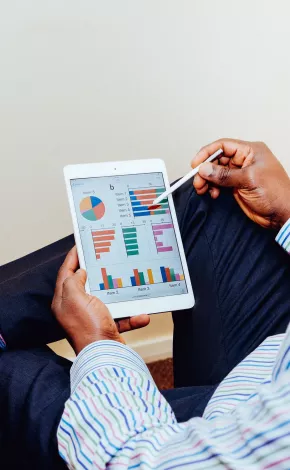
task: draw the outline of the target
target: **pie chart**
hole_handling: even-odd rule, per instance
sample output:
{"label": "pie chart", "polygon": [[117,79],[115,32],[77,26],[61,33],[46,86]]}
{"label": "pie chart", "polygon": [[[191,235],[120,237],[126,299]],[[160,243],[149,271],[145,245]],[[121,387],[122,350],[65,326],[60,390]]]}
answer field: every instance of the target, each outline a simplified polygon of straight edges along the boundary
{"label": "pie chart", "polygon": [[90,221],[95,221],[99,220],[104,216],[105,212],[105,206],[101,199],[100,198],[94,196],[90,196],[85,198],[80,202],[80,210],[83,217]]}

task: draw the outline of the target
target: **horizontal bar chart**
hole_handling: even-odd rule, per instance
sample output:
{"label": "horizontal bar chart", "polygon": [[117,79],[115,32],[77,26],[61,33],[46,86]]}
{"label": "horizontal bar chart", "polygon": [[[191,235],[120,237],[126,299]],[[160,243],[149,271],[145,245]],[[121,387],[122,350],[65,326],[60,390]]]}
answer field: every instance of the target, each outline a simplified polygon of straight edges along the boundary
{"label": "horizontal bar chart", "polygon": [[[173,250],[173,246],[171,245],[164,245],[164,241],[162,237],[164,236],[165,231],[169,230],[173,231],[173,224],[171,223],[164,223],[160,224],[152,224],[152,229],[154,237],[157,253],[172,252]],[[174,233],[173,236],[175,236]]]}
{"label": "horizontal bar chart", "polygon": [[106,229],[102,230],[91,230],[94,247],[96,258],[98,260],[100,260],[102,254],[110,252],[112,243],[115,239],[115,230],[113,229]]}
{"label": "horizontal bar chart", "polygon": [[165,191],[165,187],[161,187],[157,188],[135,189],[129,189],[129,193],[131,205],[134,217],[143,217],[155,215],[162,215],[170,213],[169,209],[168,200],[167,198],[162,201],[156,206],[152,206],[154,200],[159,196]]}
{"label": "horizontal bar chart", "polygon": [[123,236],[127,257],[139,255],[139,247],[137,237],[137,228],[135,227],[124,227],[123,226],[122,231]]}

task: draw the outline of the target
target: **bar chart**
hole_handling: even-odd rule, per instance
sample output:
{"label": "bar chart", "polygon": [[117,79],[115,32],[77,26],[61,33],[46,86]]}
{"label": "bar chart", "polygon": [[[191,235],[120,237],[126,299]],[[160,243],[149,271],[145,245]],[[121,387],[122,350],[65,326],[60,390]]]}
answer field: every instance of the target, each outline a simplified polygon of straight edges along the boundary
{"label": "bar chart", "polygon": [[125,245],[126,253],[128,257],[136,255],[139,255],[139,247],[137,237],[137,228],[135,227],[123,227],[122,230],[123,237]]}
{"label": "bar chart", "polygon": [[112,289],[121,288],[123,287],[123,283],[121,278],[112,278],[112,276],[107,274],[106,268],[101,268],[101,270],[103,282],[99,284],[100,288],[100,290],[107,290]]}
{"label": "bar chart", "polygon": [[152,206],[153,201],[161,194],[165,191],[165,187],[154,188],[150,188],[144,189],[129,189],[129,193],[131,205],[134,217],[140,217],[156,215],[162,215],[170,213],[169,209],[168,200],[167,198],[162,201],[156,206]]}
{"label": "bar chart", "polygon": [[100,230],[91,230],[94,247],[95,254],[97,260],[100,260],[102,255],[105,253],[109,253],[111,250],[112,243],[115,239],[115,229],[104,229]]}
{"label": "bar chart", "polygon": [[161,276],[162,278],[162,282],[166,282],[179,281],[183,281],[184,279],[184,275],[182,274],[175,273],[175,271],[173,268],[165,267],[160,267]]}
{"label": "bar chart", "polygon": [[[156,247],[157,253],[172,252],[173,250],[173,246],[169,244],[166,243],[166,239],[165,235],[169,230],[173,232],[173,224],[171,223],[164,223],[160,224],[152,224],[152,229]],[[171,242],[172,240],[172,235],[170,238]]]}
{"label": "bar chart", "polygon": [[162,266],[160,269],[160,273],[158,277],[161,275],[161,280],[155,280],[152,269],[147,269],[146,272],[142,271],[137,270],[139,269],[134,269],[133,272],[134,275],[130,277],[132,287],[133,286],[141,286],[153,284],[163,283],[177,281],[183,281],[185,276],[181,273],[176,273],[174,269],[172,268]]}

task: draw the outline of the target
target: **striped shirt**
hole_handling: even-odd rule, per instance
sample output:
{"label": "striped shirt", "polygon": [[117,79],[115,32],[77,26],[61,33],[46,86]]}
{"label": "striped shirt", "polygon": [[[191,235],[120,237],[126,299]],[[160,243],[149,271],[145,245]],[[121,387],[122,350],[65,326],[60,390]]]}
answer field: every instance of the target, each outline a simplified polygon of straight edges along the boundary
{"label": "striped shirt", "polygon": [[[215,469],[219,468],[254,469],[290,469],[290,325],[286,333],[268,338],[230,373],[218,388],[209,403],[202,418],[195,418],[179,425],[170,406],[158,390],[143,360],[130,348],[114,341],[101,341],[89,345],[79,354],[71,370],[71,395],[66,405],[58,430],[59,453],[71,469],[103,469],[107,467],[113,470],[130,469]],[[290,252],[290,220],[278,234],[277,241]]]}

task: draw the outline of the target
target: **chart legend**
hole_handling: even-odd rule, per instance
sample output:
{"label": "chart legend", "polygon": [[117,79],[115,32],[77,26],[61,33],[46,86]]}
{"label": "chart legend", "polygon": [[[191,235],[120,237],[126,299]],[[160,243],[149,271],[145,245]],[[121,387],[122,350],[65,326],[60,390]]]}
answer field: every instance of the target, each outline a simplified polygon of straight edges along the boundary
{"label": "chart legend", "polygon": [[123,283],[121,278],[112,278],[112,276],[107,274],[107,272],[105,268],[101,268],[102,277],[104,282],[99,284],[100,288],[100,290],[105,290],[121,288],[123,287]]}
{"label": "chart legend", "polygon": [[159,206],[153,206],[154,208],[151,207],[155,199],[165,191],[165,187],[161,187],[157,188],[137,189],[129,189],[130,200],[134,217],[141,217],[148,216],[169,214],[170,212],[167,198],[160,202]]}
{"label": "chart legend", "polygon": [[130,256],[139,255],[139,247],[137,239],[137,228],[135,227],[123,227],[122,229],[123,237],[125,245],[126,252],[128,257]]}
{"label": "chart legend", "polygon": [[92,230],[92,236],[96,258],[98,260],[100,260],[102,255],[105,253],[109,253],[111,251],[111,247],[112,243],[115,239],[115,230],[113,229],[105,229],[103,230]]}
{"label": "chart legend", "polygon": [[173,231],[173,224],[171,223],[165,223],[163,224],[152,224],[152,228],[156,247],[157,253],[169,252],[173,251],[173,246],[169,244],[166,244],[164,240],[165,240],[164,234],[168,231]]}

